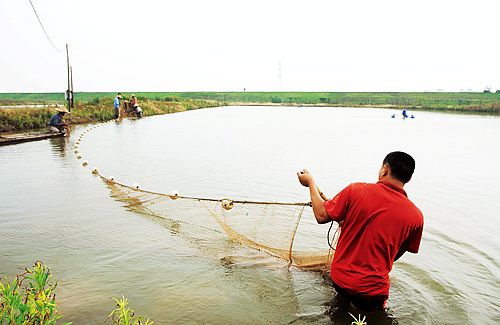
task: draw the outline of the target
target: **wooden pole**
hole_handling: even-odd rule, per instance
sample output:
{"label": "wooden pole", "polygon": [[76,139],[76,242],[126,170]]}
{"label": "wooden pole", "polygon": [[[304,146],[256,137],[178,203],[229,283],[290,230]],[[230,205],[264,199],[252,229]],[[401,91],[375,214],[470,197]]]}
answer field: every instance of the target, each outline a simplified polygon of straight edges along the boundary
{"label": "wooden pole", "polygon": [[71,94],[70,89],[71,91],[70,78],[70,72],[69,59],[69,55],[68,44],[66,44],[67,63],[67,75],[68,87],[66,92],[68,104],[68,110],[71,111],[71,97],[70,99]]}
{"label": "wooden pole", "polygon": [[70,66],[70,93],[71,101],[70,99],[71,104],[71,108],[74,108],[74,94],[73,81],[72,66]]}

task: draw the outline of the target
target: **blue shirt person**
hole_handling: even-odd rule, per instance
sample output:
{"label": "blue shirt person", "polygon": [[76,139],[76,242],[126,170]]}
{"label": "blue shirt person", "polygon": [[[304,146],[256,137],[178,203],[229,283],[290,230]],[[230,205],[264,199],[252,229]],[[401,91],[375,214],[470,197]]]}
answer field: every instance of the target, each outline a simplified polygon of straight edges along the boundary
{"label": "blue shirt person", "polygon": [[407,118],[408,116],[406,110],[407,109],[403,109],[402,113],[403,117],[403,119]]}
{"label": "blue shirt person", "polygon": [[49,126],[49,132],[55,133],[59,132],[60,133],[64,133],[66,128],[68,127],[68,124],[64,122],[63,118],[64,118],[65,113],[70,114],[68,110],[64,107],[61,108],[60,107],[56,108],[58,111],[58,113],[54,114],[51,118],[48,124]]}
{"label": "blue shirt person", "polygon": [[122,94],[120,93],[118,93],[114,100],[115,118],[116,120],[119,116],[119,114],[120,102],[122,98]]}

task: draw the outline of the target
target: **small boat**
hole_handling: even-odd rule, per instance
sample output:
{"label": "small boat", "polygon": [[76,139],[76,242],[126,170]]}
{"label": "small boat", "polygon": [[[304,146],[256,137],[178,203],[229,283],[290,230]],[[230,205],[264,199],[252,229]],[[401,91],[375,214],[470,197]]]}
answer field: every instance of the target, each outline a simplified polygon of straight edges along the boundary
{"label": "small boat", "polygon": [[65,133],[38,132],[32,132],[28,133],[20,133],[16,134],[0,135],[0,146],[15,144],[24,142],[28,142],[42,140],[50,138],[61,137],[65,136]]}

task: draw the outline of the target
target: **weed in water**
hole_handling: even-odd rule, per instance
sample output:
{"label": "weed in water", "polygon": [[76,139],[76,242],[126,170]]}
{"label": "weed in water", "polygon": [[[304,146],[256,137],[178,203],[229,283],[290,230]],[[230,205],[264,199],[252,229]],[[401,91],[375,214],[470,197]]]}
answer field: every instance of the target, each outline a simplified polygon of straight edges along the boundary
{"label": "weed in water", "polygon": [[12,282],[6,281],[0,281],[0,323],[15,324],[55,324],[62,316],[58,314],[55,298],[55,289],[57,285],[50,282],[51,274],[48,268],[41,262],[37,261],[32,268],[26,268],[24,273],[17,276]]}
{"label": "weed in water", "polygon": [[353,325],[367,325],[366,321],[365,323],[366,316],[362,316],[364,317],[362,319],[360,314],[358,314],[358,318],[357,318],[353,315],[350,312],[349,315],[355,320],[350,324]]}
{"label": "weed in water", "polygon": [[113,324],[122,325],[151,325],[155,323],[149,319],[144,320],[144,317],[140,316],[136,316],[133,310],[128,307],[128,299],[123,296],[119,299],[117,298],[113,298],[116,303],[115,309],[114,309],[107,318],[112,320]]}

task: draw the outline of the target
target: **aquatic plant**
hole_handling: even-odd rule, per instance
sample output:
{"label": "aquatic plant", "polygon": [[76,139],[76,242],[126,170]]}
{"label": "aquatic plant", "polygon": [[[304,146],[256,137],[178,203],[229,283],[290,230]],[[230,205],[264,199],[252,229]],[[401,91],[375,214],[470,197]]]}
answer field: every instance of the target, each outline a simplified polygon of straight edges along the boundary
{"label": "aquatic plant", "polygon": [[134,311],[128,307],[128,299],[123,296],[119,299],[117,298],[113,298],[116,303],[115,309],[109,314],[108,319],[112,318],[113,324],[122,325],[151,325],[155,323],[149,319],[144,320],[144,317],[136,315]]}
{"label": "aquatic plant", "polygon": [[58,314],[56,302],[55,288],[57,287],[57,283],[55,284],[51,283],[51,274],[49,269],[42,262],[37,261],[32,268],[26,268],[24,273],[17,275],[15,279],[11,282],[5,280],[5,282],[0,281],[0,324],[55,324],[62,316]]}
{"label": "aquatic plant", "polygon": [[362,319],[360,314],[358,314],[358,318],[357,318],[353,315],[350,312],[349,315],[355,320],[350,324],[353,325],[367,325],[366,321],[365,323],[366,316],[362,316],[364,317]]}
{"label": "aquatic plant", "polygon": [[[16,276],[14,280],[10,282],[9,280],[0,281],[0,324],[19,325],[55,325],[63,316],[59,314],[57,308],[55,290],[58,284],[51,282],[51,273],[48,267],[38,260],[31,268],[26,268],[22,274]],[[114,324],[121,325],[151,325],[155,323],[149,319],[144,320],[144,317],[135,315],[135,312],[128,307],[128,299],[124,297],[119,299],[113,298],[116,302],[115,308],[108,317]],[[72,324],[66,322],[62,324]]]}

